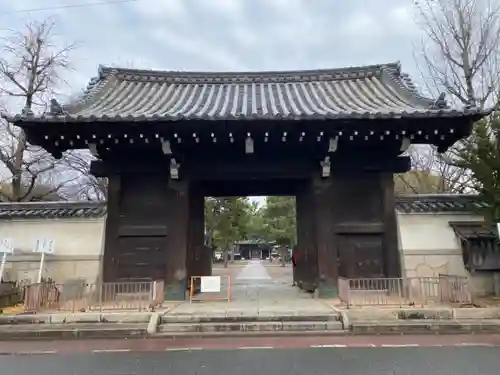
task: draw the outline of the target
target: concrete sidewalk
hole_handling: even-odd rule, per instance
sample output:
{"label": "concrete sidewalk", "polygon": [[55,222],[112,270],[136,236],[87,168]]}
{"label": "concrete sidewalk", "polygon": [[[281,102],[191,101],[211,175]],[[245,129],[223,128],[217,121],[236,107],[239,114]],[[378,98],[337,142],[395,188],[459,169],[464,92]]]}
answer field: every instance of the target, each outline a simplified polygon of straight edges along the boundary
{"label": "concrete sidewalk", "polygon": [[151,312],[80,313],[72,314],[59,313],[51,314],[0,316],[0,340],[55,339],[141,337],[172,337],[189,336],[204,337],[272,335],[355,335],[378,334],[441,334],[500,333],[500,308],[427,308],[385,309],[369,308],[337,311],[322,300],[300,301],[295,300],[271,304],[256,304],[248,302],[220,303],[212,302],[193,304],[187,302],[181,303],[167,311]]}
{"label": "concrete sidewalk", "polygon": [[154,312],[114,312],[58,313],[48,314],[0,316],[0,340],[31,339],[54,339],[140,337],[218,336],[279,335],[318,335],[447,333],[500,333],[500,308],[462,308],[436,307],[430,308],[370,307],[345,309],[334,300],[315,299],[312,295],[291,286],[291,267],[281,267],[257,261],[251,261],[222,270],[232,274],[232,298],[230,302],[214,301],[168,303]]}

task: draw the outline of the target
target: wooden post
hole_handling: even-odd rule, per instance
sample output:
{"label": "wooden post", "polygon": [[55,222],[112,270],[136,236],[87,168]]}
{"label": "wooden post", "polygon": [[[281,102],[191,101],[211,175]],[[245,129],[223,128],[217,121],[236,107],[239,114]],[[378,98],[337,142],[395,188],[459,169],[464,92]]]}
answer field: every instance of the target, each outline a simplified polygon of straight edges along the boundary
{"label": "wooden post", "polygon": [[108,176],[107,207],[107,213],[106,220],[102,270],[102,281],[107,282],[111,282],[116,281],[117,276],[116,269],[117,265],[116,262],[118,247],[118,232],[120,211],[121,177],[117,174]]}
{"label": "wooden post", "polygon": [[388,277],[401,277],[402,273],[400,255],[398,241],[398,228],[396,210],[394,183],[394,178],[393,173],[381,173],[380,177],[383,201],[383,218],[385,226],[384,238],[385,248],[385,257],[384,261],[385,267],[385,275]]}
{"label": "wooden post", "polygon": [[318,294],[319,298],[334,298],[338,296],[338,290],[337,286],[338,278],[338,257],[337,248],[333,236],[334,217],[332,215],[332,195],[334,186],[331,179],[324,179],[317,177],[313,182],[313,199],[315,239],[317,248],[318,278],[317,284]]}
{"label": "wooden post", "polygon": [[169,230],[167,238],[166,249],[167,249],[166,260],[165,287],[165,300],[184,300],[186,297],[186,292],[188,284],[186,262],[188,249],[189,225],[189,186],[187,182],[183,181],[171,181],[167,187],[168,203],[169,208],[168,225]]}
{"label": "wooden post", "polygon": [[315,232],[313,185],[312,180],[308,180],[299,190],[296,197],[298,238],[297,251],[297,267],[296,274],[300,287],[305,290],[311,292],[315,290],[317,284],[318,272],[318,255],[316,243]]}
{"label": "wooden post", "polygon": [[[211,263],[207,268],[207,258],[206,254],[207,250],[204,244],[205,235],[204,230],[204,197],[199,190],[195,186],[191,185],[189,191],[189,240],[188,253],[186,263],[188,278],[195,276],[208,276],[211,272]],[[195,284],[195,290],[199,287],[200,278],[198,278]]]}

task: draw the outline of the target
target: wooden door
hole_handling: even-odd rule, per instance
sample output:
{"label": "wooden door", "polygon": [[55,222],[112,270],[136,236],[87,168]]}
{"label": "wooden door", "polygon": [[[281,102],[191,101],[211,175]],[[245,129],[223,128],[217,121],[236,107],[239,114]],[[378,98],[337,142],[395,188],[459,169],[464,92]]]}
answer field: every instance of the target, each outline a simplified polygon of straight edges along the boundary
{"label": "wooden door", "polygon": [[118,240],[120,250],[115,260],[117,272],[117,279],[121,280],[142,279],[161,279],[165,273],[166,265],[166,259],[165,248],[166,236],[120,236]]}
{"label": "wooden door", "polygon": [[383,236],[380,234],[359,234],[345,234],[339,235],[339,247],[338,252],[339,256],[340,276],[351,278],[373,278],[384,277],[383,256]]}

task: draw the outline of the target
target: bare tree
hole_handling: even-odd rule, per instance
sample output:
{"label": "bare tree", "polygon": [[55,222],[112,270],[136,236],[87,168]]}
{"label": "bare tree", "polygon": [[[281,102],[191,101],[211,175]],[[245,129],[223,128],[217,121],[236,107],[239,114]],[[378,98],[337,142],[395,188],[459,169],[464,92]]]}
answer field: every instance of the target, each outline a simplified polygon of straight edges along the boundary
{"label": "bare tree", "polygon": [[[499,99],[500,67],[500,2],[495,0],[416,0],[415,4],[418,22],[424,36],[417,50],[416,58],[423,77],[423,82],[428,92],[435,96],[445,91],[453,104],[483,108],[488,106],[497,105]],[[439,154],[434,147],[414,147],[410,153],[414,169],[431,171],[442,178],[443,184],[437,192],[454,192],[463,193],[472,190],[472,177],[469,171],[458,167],[453,162],[464,146],[464,141],[456,144],[447,153]]]}
{"label": "bare tree", "polygon": [[[64,82],[63,73],[69,69],[69,54],[74,48],[74,44],[68,44],[61,47],[56,45],[54,31],[55,22],[49,18],[41,22],[31,22],[26,24],[23,30],[10,32],[8,36],[1,40],[0,69],[0,94],[4,98],[4,102],[14,111],[19,111],[19,106],[25,114],[43,111],[51,96],[56,95],[56,89]],[[61,161],[56,160],[42,149],[28,144],[24,131],[5,121],[1,121],[0,160],[6,170],[0,193],[3,200],[15,201],[40,200],[47,196],[57,194],[60,189],[75,178],[71,173],[68,178],[63,178],[62,174],[64,170]]]}
{"label": "bare tree", "polygon": [[472,187],[471,174],[466,170],[457,167],[450,163],[448,159],[452,154],[452,150],[443,154],[439,154],[434,147],[419,146],[411,146],[407,153],[411,157],[412,171],[402,174],[395,175],[396,192],[401,193],[424,194],[435,193],[466,193],[471,191]]}
{"label": "bare tree", "polygon": [[82,150],[77,150],[67,154],[64,160],[70,170],[74,172],[79,176],[78,179],[73,182],[66,185],[63,190],[64,190],[63,195],[68,197],[75,198],[79,200],[100,201],[107,199],[107,178],[96,178],[88,173],[90,163],[93,158],[90,153]]}

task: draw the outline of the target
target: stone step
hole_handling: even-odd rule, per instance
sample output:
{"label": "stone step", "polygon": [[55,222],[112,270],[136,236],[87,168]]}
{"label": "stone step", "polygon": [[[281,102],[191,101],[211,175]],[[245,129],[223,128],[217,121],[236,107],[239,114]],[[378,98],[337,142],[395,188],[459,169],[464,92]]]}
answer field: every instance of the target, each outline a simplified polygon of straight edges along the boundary
{"label": "stone step", "polygon": [[241,333],[252,332],[268,333],[279,332],[296,332],[313,331],[322,332],[326,331],[337,332],[343,332],[343,327],[341,322],[337,321],[290,321],[286,322],[274,321],[256,321],[252,322],[226,322],[184,323],[170,323],[159,325],[158,334],[182,335],[186,333],[233,333],[237,332]]}
{"label": "stone step", "polygon": [[160,324],[179,323],[193,324],[196,323],[242,323],[265,322],[299,322],[303,321],[316,322],[337,322],[341,320],[340,314],[294,315],[273,315],[269,314],[253,315],[236,315],[232,316],[224,315],[208,315],[176,314],[174,315],[165,315],[160,318]]}

